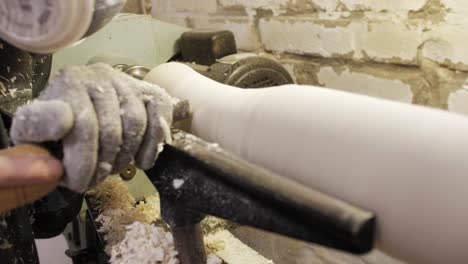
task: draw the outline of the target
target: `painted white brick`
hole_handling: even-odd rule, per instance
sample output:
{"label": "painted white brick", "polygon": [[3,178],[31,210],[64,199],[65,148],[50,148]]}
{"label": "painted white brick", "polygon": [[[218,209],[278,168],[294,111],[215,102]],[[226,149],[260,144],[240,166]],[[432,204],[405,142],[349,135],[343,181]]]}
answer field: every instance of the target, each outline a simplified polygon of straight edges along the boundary
{"label": "painted white brick", "polygon": [[390,11],[401,10],[416,11],[421,9],[426,4],[428,0],[402,0],[398,1],[394,0],[341,0],[341,3],[349,10],[360,10],[383,11]]}
{"label": "painted white brick", "polygon": [[424,34],[424,38],[425,42],[422,51],[423,56],[441,64],[446,64],[450,67],[459,70],[468,70],[468,51],[467,47],[468,31],[468,20],[466,15],[452,15],[448,16],[446,22],[430,27],[431,29]]}
{"label": "painted white brick", "polygon": [[302,54],[319,55],[325,57],[331,57],[337,55],[344,55],[355,51],[354,43],[355,33],[347,27],[326,27],[320,24],[315,23],[315,20],[303,19],[273,18],[271,19],[261,19],[259,23],[259,28],[262,41],[267,49],[276,52],[284,52]]}
{"label": "painted white brick", "polygon": [[351,72],[348,68],[341,72],[336,72],[330,67],[322,67],[318,74],[318,79],[319,83],[326,87],[345,91],[377,97],[387,99],[399,101],[408,103],[412,103],[413,99],[413,94],[410,86],[400,80],[394,79],[387,79],[379,78],[369,74]]}
{"label": "painted white brick", "polygon": [[365,30],[358,32],[359,36],[357,39],[358,43],[356,48],[358,53],[360,52],[365,54],[375,61],[394,61],[403,62],[409,64],[416,64],[418,49],[422,42],[422,38],[423,26],[412,26],[404,22],[382,21],[378,21],[376,22],[369,22]]}
{"label": "painted white brick", "polygon": [[457,12],[461,12],[468,11],[468,1],[464,0],[440,0],[443,5],[448,8],[452,10],[450,11]]}
{"label": "painted white brick", "polygon": [[240,16],[238,17],[231,17],[227,18],[219,16],[220,17],[210,16],[202,16],[198,17],[191,17],[190,20],[192,25],[196,28],[224,29],[229,30],[233,32],[236,38],[237,44],[238,49],[249,51],[257,50],[262,47],[256,27],[255,23],[247,17]]}
{"label": "painted white brick", "polygon": [[[340,2],[347,10],[352,11],[362,10],[371,11],[395,11],[397,10],[414,11],[420,10],[426,4],[428,0],[398,1],[398,4],[395,4],[395,0],[317,0],[301,1],[279,0],[218,0],[222,7],[239,7],[252,8],[275,9],[279,7],[284,7],[287,5],[299,7],[304,6],[306,2],[311,3],[323,10],[334,11],[338,10]],[[447,1],[457,1],[455,0],[444,0]]]}
{"label": "painted white brick", "polygon": [[215,0],[170,0],[173,6],[176,11],[182,11],[201,12],[212,13],[217,11],[217,1]]}
{"label": "painted white brick", "polygon": [[159,20],[169,23],[175,24],[181,26],[186,27],[186,19],[185,15],[179,13],[174,10],[174,8],[170,2],[163,0],[153,0],[152,5],[152,10],[151,12],[153,17],[157,18]]}
{"label": "painted white brick", "polygon": [[356,59],[368,57],[375,61],[396,61],[400,63],[415,64],[418,52],[418,48],[422,41],[422,27],[412,27],[402,22],[398,23],[385,21],[381,22],[350,21],[348,25],[342,26],[338,25],[333,27],[324,25],[321,20],[290,18],[273,18],[271,19],[261,19],[259,25],[260,32],[262,41],[267,49],[276,52],[283,52],[314,55],[328,58],[339,56],[351,56]]}
{"label": "painted white brick", "polygon": [[286,4],[290,4],[291,0],[254,0],[256,1],[248,0],[219,0],[220,6],[225,8],[234,7],[239,7],[244,8],[247,13],[252,17],[257,14],[257,9],[266,10],[271,10],[275,16],[283,14],[287,12]]}
{"label": "painted white brick", "polygon": [[224,7],[235,7],[254,8],[275,9],[280,8],[278,7],[283,7],[291,1],[288,0],[219,0],[220,5]]}
{"label": "painted white brick", "polygon": [[316,5],[318,7],[323,10],[330,11],[336,11],[340,2],[337,0],[313,0],[312,3]]}

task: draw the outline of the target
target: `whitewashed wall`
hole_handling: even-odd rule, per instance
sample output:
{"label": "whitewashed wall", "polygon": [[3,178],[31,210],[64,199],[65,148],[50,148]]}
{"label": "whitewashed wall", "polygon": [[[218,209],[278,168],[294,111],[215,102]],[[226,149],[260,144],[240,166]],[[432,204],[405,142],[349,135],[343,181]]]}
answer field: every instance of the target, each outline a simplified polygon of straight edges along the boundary
{"label": "whitewashed wall", "polygon": [[319,85],[401,101],[432,106],[468,114],[468,91],[465,87],[468,76],[468,51],[466,43],[468,39],[468,1],[461,0],[249,0],[153,0],[153,15],[160,19],[182,25],[198,28],[224,28],[232,30],[236,34],[239,48],[246,51],[267,52],[276,55],[294,75],[298,83]]}

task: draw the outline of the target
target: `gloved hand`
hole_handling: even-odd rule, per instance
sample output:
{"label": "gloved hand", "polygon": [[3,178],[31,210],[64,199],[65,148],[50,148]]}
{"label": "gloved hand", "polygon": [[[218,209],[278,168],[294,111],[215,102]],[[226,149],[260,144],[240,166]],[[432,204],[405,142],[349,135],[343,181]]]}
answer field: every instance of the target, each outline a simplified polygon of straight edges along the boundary
{"label": "gloved hand", "polygon": [[61,184],[69,189],[81,192],[102,181],[110,174],[118,173],[134,160],[137,166],[142,169],[148,169],[152,167],[164,142],[170,140],[170,127],[172,123],[173,107],[173,100],[164,90],[152,84],[137,80],[104,64],[97,64],[89,66],[76,66],[62,69],[35,101],[20,108],[15,115],[11,130],[11,138],[15,144],[36,143],[55,141],[61,141],[63,146],[63,163],[65,171]]}

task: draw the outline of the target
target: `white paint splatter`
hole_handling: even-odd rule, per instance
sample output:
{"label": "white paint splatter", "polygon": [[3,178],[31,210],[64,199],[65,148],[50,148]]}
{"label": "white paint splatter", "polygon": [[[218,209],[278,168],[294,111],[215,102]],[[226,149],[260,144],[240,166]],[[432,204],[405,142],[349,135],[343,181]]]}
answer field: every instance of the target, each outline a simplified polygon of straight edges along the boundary
{"label": "white paint splatter", "polygon": [[175,179],[172,184],[174,188],[175,190],[176,188],[176,190],[181,188],[184,184],[186,182],[182,179]]}

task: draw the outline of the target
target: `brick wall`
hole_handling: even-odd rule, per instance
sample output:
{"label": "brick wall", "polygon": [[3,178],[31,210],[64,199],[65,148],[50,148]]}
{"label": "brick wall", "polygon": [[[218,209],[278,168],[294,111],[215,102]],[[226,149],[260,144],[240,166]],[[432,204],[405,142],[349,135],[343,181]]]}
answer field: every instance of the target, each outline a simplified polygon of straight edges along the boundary
{"label": "brick wall", "polygon": [[236,35],[239,48],[244,51],[267,52],[277,57],[294,76],[298,83],[318,85],[401,101],[442,108],[447,108],[453,111],[468,114],[468,50],[466,43],[468,39],[468,1],[464,0],[169,0],[153,0],[153,15],[161,20],[196,28],[222,28],[232,30]]}

